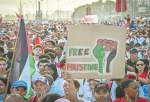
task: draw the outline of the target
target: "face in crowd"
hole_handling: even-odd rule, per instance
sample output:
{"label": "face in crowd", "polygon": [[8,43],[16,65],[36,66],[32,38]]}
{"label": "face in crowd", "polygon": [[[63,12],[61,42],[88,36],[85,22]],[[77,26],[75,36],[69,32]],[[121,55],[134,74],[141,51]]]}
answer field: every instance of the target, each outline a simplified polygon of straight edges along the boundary
{"label": "face in crowd", "polygon": [[109,89],[107,85],[108,84],[97,83],[97,84],[94,89],[94,95],[97,101],[106,102],[110,102],[110,98]]}
{"label": "face in crowd", "polygon": [[135,59],[135,62],[138,58],[138,52],[134,51],[130,51],[130,59],[134,61]]}
{"label": "face in crowd", "polygon": [[131,99],[135,99],[138,95],[138,90],[139,86],[138,83],[133,81],[134,82],[130,82],[126,87],[125,89],[124,87],[125,94]]}
{"label": "face in crowd", "polygon": [[18,94],[23,97],[26,95],[27,89],[27,83],[21,80],[16,80],[18,81],[14,81],[11,86],[11,94]]}
{"label": "face in crowd", "polygon": [[5,79],[0,79],[0,94],[3,94],[5,92],[7,80]]}
{"label": "face in crowd", "polygon": [[7,60],[4,58],[0,58],[0,76],[6,74],[7,70]]}
{"label": "face in crowd", "polygon": [[138,69],[138,72],[144,72],[144,70],[146,66],[142,60],[138,60],[136,64],[136,68]]}
{"label": "face in crowd", "polygon": [[11,93],[15,94],[19,94],[21,96],[25,96],[26,94],[26,89],[23,87],[15,87],[17,88],[13,88],[11,92]]}
{"label": "face in crowd", "polygon": [[39,56],[42,55],[43,51],[42,52],[42,47],[40,46],[38,46],[33,49],[33,53],[35,56]]}
{"label": "face in crowd", "polygon": [[97,83],[97,81],[93,79],[89,79],[88,82],[89,80],[89,86],[92,91],[94,91],[94,89]]}
{"label": "face in crowd", "polygon": [[47,79],[49,78],[45,76],[37,76],[37,78],[32,81],[32,86],[35,94],[40,97],[41,96],[47,93],[49,89],[50,88],[53,81],[53,79],[51,78]]}
{"label": "face in crowd", "polygon": [[38,62],[38,67],[40,74],[44,75],[42,74],[46,73],[44,72],[46,67],[49,63],[49,61],[45,59],[43,59]]}

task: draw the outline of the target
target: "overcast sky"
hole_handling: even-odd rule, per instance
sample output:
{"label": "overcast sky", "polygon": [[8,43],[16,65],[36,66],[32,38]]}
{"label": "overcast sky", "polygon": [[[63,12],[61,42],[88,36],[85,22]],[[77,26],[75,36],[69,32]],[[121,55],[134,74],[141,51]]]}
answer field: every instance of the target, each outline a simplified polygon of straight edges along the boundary
{"label": "overcast sky", "polygon": [[[49,13],[50,13],[54,11],[59,9],[60,10],[66,10],[73,11],[74,9],[75,8],[81,5],[83,5],[89,3],[89,4],[95,1],[99,1],[97,0],[41,0],[41,8],[43,12],[46,12],[48,9]],[[0,14],[15,14],[15,12],[18,12],[19,8],[19,4],[20,0],[0,0]],[[30,14],[34,12],[35,14],[36,8],[36,0],[22,0],[23,10],[24,13],[30,13]],[[107,0],[102,0],[105,1]],[[111,0],[114,1],[116,0]]]}

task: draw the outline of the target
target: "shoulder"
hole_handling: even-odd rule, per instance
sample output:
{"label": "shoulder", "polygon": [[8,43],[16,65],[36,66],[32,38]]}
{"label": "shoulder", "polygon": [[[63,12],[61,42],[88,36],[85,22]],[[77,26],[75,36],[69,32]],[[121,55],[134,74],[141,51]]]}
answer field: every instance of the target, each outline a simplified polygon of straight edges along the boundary
{"label": "shoulder", "polygon": [[125,97],[121,97],[123,98],[117,98],[112,102],[126,102],[126,101]]}
{"label": "shoulder", "polygon": [[144,98],[140,97],[138,98],[138,102],[148,102],[148,100]]}

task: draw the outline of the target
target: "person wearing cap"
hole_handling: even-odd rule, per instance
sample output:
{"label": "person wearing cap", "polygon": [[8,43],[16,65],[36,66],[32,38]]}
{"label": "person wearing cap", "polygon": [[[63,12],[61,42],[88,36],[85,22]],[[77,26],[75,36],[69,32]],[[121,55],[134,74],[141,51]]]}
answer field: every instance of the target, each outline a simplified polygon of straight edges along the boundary
{"label": "person wearing cap", "polygon": [[36,70],[35,74],[38,73],[42,74],[43,76],[44,72],[45,66],[50,63],[49,60],[48,60],[44,58],[45,59],[40,59],[37,65],[37,72]]}
{"label": "person wearing cap", "polygon": [[135,72],[135,69],[136,61],[138,61],[138,50],[134,48],[130,50],[130,59],[127,60],[126,65],[126,74],[127,72],[127,71],[134,72]]}
{"label": "person wearing cap", "polygon": [[[27,91],[27,83],[25,81],[21,80],[16,80],[18,81],[14,81],[11,86],[11,94],[18,94],[23,97],[26,95]],[[23,99],[27,101],[25,98]]]}
{"label": "person wearing cap", "polygon": [[48,93],[49,87],[50,89],[53,82],[53,78],[51,76],[47,76],[37,75],[39,76],[32,77],[32,87],[34,95],[29,99],[29,102],[40,102]]}

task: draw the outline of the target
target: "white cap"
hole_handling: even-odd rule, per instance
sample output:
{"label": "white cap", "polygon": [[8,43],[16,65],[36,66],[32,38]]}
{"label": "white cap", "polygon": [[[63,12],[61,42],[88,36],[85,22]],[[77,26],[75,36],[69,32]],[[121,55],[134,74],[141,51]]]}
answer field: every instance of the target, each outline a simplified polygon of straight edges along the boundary
{"label": "white cap", "polygon": [[64,98],[59,98],[61,99],[57,99],[56,101],[53,102],[70,102],[70,101]]}

